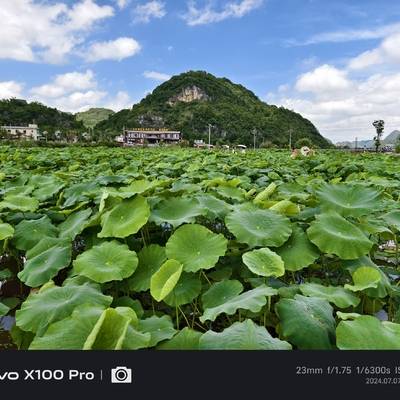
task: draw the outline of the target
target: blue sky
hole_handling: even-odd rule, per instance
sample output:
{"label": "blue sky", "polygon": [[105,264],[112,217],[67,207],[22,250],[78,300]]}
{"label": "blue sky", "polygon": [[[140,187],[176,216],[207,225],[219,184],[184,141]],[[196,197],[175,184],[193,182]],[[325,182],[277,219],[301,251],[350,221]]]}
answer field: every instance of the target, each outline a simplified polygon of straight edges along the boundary
{"label": "blue sky", "polygon": [[0,38],[0,98],[19,97],[39,101],[66,111],[75,112],[94,106],[106,106],[116,110],[129,107],[170,76],[189,70],[203,70],[245,85],[268,103],[282,105],[299,112],[311,120],[324,135],[334,141],[369,138],[373,133],[372,120],[377,118],[386,120],[387,133],[400,127],[400,2],[395,0],[162,0],[14,0],[0,2],[0,17],[3,22]]}

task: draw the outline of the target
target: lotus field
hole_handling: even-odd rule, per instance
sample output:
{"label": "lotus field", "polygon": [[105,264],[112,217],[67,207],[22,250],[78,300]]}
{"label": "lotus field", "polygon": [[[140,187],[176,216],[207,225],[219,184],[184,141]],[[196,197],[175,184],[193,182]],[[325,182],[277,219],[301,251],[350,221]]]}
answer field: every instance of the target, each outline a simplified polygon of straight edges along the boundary
{"label": "lotus field", "polygon": [[67,148],[59,149],[2,147],[0,151],[0,317],[8,316],[13,325],[7,336],[14,347],[21,349],[266,349],[400,349],[400,273],[398,245],[400,226],[400,167],[398,158],[388,155],[321,152],[310,158],[291,159],[287,151],[260,151],[243,154],[177,149]]}

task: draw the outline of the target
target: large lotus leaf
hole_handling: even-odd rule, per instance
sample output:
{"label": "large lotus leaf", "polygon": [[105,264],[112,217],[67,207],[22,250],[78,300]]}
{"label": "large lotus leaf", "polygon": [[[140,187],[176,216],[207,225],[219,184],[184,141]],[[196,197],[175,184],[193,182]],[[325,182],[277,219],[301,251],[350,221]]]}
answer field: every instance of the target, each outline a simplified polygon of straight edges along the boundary
{"label": "large lotus leaf", "polygon": [[31,350],[79,350],[83,349],[85,342],[92,331],[96,323],[104,311],[104,307],[84,304],[74,309],[71,316],[51,324],[42,336],[36,335],[29,348]]}
{"label": "large lotus leaf", "polygon": [[360,302],[360,298],[355,295],[350,291],[340,286],[324,286],[319,284],[313,283],[306,283],[299,286],[303,295],[310,297],[325,299],[326,300],[340,308],[356,307]]}
{"label": "large lotus leaf", "polygon": [[193,198],[169,198],[159,202],[152,211],[150,221],[160,224],[166,222],[170,224],[175,228],[185,223],[191,223],[195,222],[196,216],[203,214],[203,209],[197,199]]}
{"label": "large lotus leaf", "polygon": [[299,226],[294,226],[292,234],[287,242],[279,248],[274,251],[281,257],[284,262],[285,270],[292,271],[297,271],[309,266],[319,257],[318,249],[311,243],[303,230]]}
{"label": "large lotus leaf", "polygon": [[71,260],[71,243],[69,239],[62,239],[45,237],[35,246],[26,253],[27,260],[22,271],[18,273],[18,278],[28,286],[33,287],[39,287],[57,275],[60,270],[68,266]]}
{"label": "large lotus leaf", "polygon": [[227,239],[221,234],[216,234],[203,226],[195,224],[188,224],[178,228],[170,238],[166,245],[166,253],[168,258],[177,260],[181,262],[186,272],[196,272],[202,269],[208,269],[213,268],[218,261],[219,257],[224,256],[227,249]]}
{"label": "large lotus leaf", "polygon": [[288,200],[281,200],[270,207],[269,209],[278,213],[289,216],[293,216],[299,214],[300,210],[299,206],[296,204]]}
{"label": "large lotus leaf", "polygon": [[380,192],[368,187],[360,185],[344,184],[330,185],[324,184],[317,192],[323,210],[333,210],[344,216],[353,216],[355,217],[368,214],[379,207],[380,203]]}
{"label": "large lotus leaf", "polygon": [[94,198],[98,194],[99,190],[99,186],[94,182],[84,182],[80,183],[74,184],[65,189],[63,193],[63,197],[65,201],[62,208],[67,208],[72,206],[77,203],[86,201],[90,198]]}
{"label": "large lotus leaf", "polygon": [[64,238],[68,238],[74,240],[76,236],[82,232],[85,227],[86,223],[93,211],[89,208],[74,213],[70,215],[67,219],[58,226],[60,233],[60,237]]}
{"label": "large lotus leaf", "polygon": [[201,336],[199,343],[200,349],[211,350],[289,350],[293,347],[288,342],[272,337],[266,329],[257,325],[252,320],[248,319],[243,322],[236,322],[232,325],[219,333],[208,331]]}
{"label": "large lotus leaf", "polygon": [[228,199],[232,199],[238,201],[243,201],[245,197],[246,192],[243,189],[234,187],[224,186],[220,186],[215,189],[216,193],[217,193],[221,196]]}
{"label": "large lotus leaf", "polygon": [[0,210],[6,209],[15,210],[23,212],[32,212],[36,210],[39,206],[39,201],[35,198],[23,195],[8,195],[4,197],[3,202],[0,202]]}
{"label": "large lotus leaf", "polygon": [[235,236],[239,242],[248,244],[252,247],[259,246],[265,247],[269,246],[278,247],[287,241],[292,231],[289,219],[273,211],[259,209],[261,210],[238,210],[228,214],[225,220],[226,225],[228,228]]}
{"label": "large lotus leaf", "polygon": [[382,216],[384,220],[390,227],[394,227],[397,231],[400,231],[400,211],[392,211]]}
{"label": "large lotus leaf", "polygon": [[336,328],[337,343],[337,347],[342,350],[400,350],[400,324],[396,324],[388,322],[381,322],[375,317],[363,315],[351,321],[341,321]]}
{"label": "large lotus leaf", "polygon": [[215,283],[202,295],[202,299],[203,309],[207,309],[216,307],[238,296],[243,290],[243,286],[240,281],[234,280],[223,280],[223,281]]}
{"label": "large lotus leaf", "polygon": [[50,287],[38,293],[31,293],[16,313],[16,325],[26,331],[30,331],[42,335],[46,329],[51,323],[61,320],[71,315],[75,307],[86,303],[108,307],[112,301],[112,297],[103,295],[98,285],[90,283],[74,284],[72,283],[62,287],[56,286]]}
{"label": "large lotus leaf", "polygon": [[190,303],[200,294],[201,290],[201,282],[199,278],[196,274],[183,272],[180,277],[177,283],[171,292],[168,296],[164,298],[164,302],[170,306],[175,307]]}
{"label": "large lotus leaf", "polygon": [[367,266],[373,268],[379,272],[381,278],[376,287],[377,288],[373,288],[365,289],[364,293],[369,297],[378,298],[383,298],[392,292],[392,287],[389,278],[382,269],[378,266],[367,256],[364,256],[358,259],[346,261],[342,262],[344,266],[352,275],[358,268]]}
{"label": "large lotus leaf", "polygon": [[126,198],[131,197],[136,194],[140,194],[143,193],[160,185],[160,181],[154,180],[155,181],[150,181],[143,179],[142,180],[138,180],[134,181],[127,186],[121,187],[119,190],[119,195]]}
{"label": "large lotus leaf", "polygon": [[150,208],[146,199],[140,196],[136,196],[135,198],[121,201],[121,202],[109,211],[103,214],[101,221],[102,230],[97,236],[103,238],[106,237],[111,237],[124,238],[138,232],[140,228],[146,224],[150,215]]}
{"label": "large lotus leaf", "polygon": [[277,254],[267,248],[261,248],[263,249],[254,250],[250,252],[244,253],[242,257],[244,263],[254,274],[267,277],[271,276],[276,277],[283,276],[285,272],[284,263],[281,257]]}
{"label": "large lotus leaf", "polygon": [[232,205],[229,204],[224,201],[219,199],[214,196],[207,194],[203,194],[196,197],[205,211],[205,216],[210,219],[215,220],[213,219],[219,218],[223,219],[232,209]]}
{"label": "large lotus leaf", "polygon": [[276,305],[276,311],[280,320],[280,330],[283,336],[291,343],[295,345],[300,349],[331,349],[335,334],[335,321],[333,317],[333,309],[329,303],[323,299],[305,297],[297,294],[293,299],[282,298]]}
{"label": "large lotus leaf", "polygon": [[362,291],[366,289],[372,288],[376,288],[381,279],[381,275],[374,267],[361,267],[354,271],[352,275],[354,285],[346,284],[344,287],[354,292]]}
{"label": "large lotus leaf", "polygon": [[161,266],[167,259],[165,252],[165,248],[160,246],[156,244],[152,244],[148,246],[143,248],[138,254],[138,266],[136,270],[133,275],[129,279],[129,286],[130,290],[138,292],[143,291],[147,291],[150,287],[150,281],[152,276]]}
{"label": "large lotus leaf", "polygon": [[171,339],[160,344],[156,349],[163,350],[198,350],[199,346],[199,340],[202,335],[202,333],[191,329],[186,327],[180,331]]}
{"label": "large lotus leaf", "polygon": [[45,201],[51,198],[61,190],[65,185],[61,180],[52,176],[36,175],[31,177],[29,182],[34,185],[37,189],[36,188],[32,195],[40,201]]}
{"label": "large lotus leaf", "polygon": [[120,350],[124,342],[128,327],[130,323],[130,319],[122,315],[115,309],[110,308],[104,311],[86,340],[83,349],[86,350]]}
{"label": "large lotus leaf", "polygon": [[261,285],[254,289],[250,290],[228,300],[222,304],[211,308],[206,308],[203,315],[200,317],[200,321],[204,322],[208,320],[214,321],[220,314],[225,313],[232,316],[238,309],[242,309],[249,310],[255,313],[259,312],[266,303],[267,301],[267,297],[277,294],[277,290],[265,285]]}
{"label": "large lotus leaf", "polygon": [[105,242],[90,249],[79,255],[73,263],[74,271],[77,275],[82,275],[99,283],[103,283],[113,281],[119,281],[129,277],[133,274],[138,264],[138,259],[136,253],[130,250],[128,246],[115,241]]}
{"label": "large lotus leaf", "polygon": [[4,223],[0,223],[0,240],[4,240],[10,238],[14,235],[14,229],[10,224]]}
{"label": "large lotus leaf", "polygon": [[358,258],[368,253],[373,244],[364,234],[359,228],[335,212],[330,212],[319,215],[307,230],[308,237],[320,250],[326,253],[334,254],[345,260],[354,259]]}
{"label": "large lotus leaf", "polygon": [[42,218],[34,220],[24,220],[19,223],[15,228],[15,232],[13,240],[17,249],[26,251],[30,249],[36,245],[40,240],[46,237],[58,237],[58,230],[52,223],[48,216],[43,216]]}
{"label": "large lotus leaf", "polygon": [[167,314],[161,317],[153,316],[144,320],[140,320],[138,328],[141,332],[146,333],[150,333],[151,337],[149,344],[149,347],[152,347],[164,340],[172,338],[175,335],[176,331],[173,326],[172,320]]}
{"label": "large lotus leaf", "polygon": [[177,283],[181,275],[183,268],[182,264],[175,260],[167,260],[160,268],[151,278],[150,287],[150,292],[152,296],[156,301],[160,302],[173,290]]}

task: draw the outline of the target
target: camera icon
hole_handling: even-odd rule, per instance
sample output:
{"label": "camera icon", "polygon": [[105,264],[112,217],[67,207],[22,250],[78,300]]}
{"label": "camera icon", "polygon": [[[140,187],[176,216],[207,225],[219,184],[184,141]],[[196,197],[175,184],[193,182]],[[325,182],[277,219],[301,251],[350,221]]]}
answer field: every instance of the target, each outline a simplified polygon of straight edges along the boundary
{"label": "camera icon", "polygon": [[111,369],[111,382],[114,383],[132,383],[132,371],[130,368],[124,367],[115,367],[117,368]]}

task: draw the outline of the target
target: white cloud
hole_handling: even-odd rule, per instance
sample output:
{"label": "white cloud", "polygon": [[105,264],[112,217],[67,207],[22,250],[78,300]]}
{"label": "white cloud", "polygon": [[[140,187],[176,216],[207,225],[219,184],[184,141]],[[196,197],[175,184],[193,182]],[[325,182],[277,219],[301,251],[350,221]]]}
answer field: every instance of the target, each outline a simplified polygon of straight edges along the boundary
{"label": "white cloud", "polygon": [[315,69],[300,76],[296,83],[296,89],[301,92],[311,92],[320,96],[330,95],[335,92],[342,92],[351,89],[352,85],[347,77],[347,73],[332,66],[325,64]]}
{"label": "white cloud", "polygon": [[387,63],[393,63],[397,64],[400,63],[400,33],[394,33],[396,34],[390,35],[383,40],[379,47],[365,52],[354,58],[349,62],[349,68],[356,70],[364,69],[372,66]]}
{"label": "white cloud", "polygon": [[154,1],[149,1],[144,4],[140,4],[135,7],[133,11],[134,18],[134,22],[144,23],[148,23],[152,19],[156,19],[154,18],[160,19],[164,17],[167,13],[165,9],[165,3],[157,0],[152,0]]}
{"label": "white cloud", "polygon": [[59,97],[65,94],[78,90],[78,91],[96,88],[97,87],[97,83],[95,79],[94,74],[91,70],[87,70],[85,73],[75,72],[68,73],[61,75],[57,75],[54,80],[50,83],[35,87],[34,86],[30,91],[32,95],[39,96],[46,98],[54,98]]}
{"label": "white cloud", "polygon": [[[133,102],[126,92],[120,91],[115,95],[111,94],[106,91],[101,89],[95,75],[91,69],[84,72],[71,72],[56,76],[48,83],[31,88],[26,96],[31,101],[38,101],[46,105],[57,108],[61,110],[75,113],[80,111],[84,111],[93,107],[106,107],[118,111],[123,108],[129,107]],[[18,85],[15,90],[19,89],[19,93],[21,93],[22,85]],[[2,92],[0,82],[0,95]]]}
{"label": "white cloud", "polygon": [[4,82],[0,82],[0,99],[8,99],[13,97],[18,98],[20,98],[22,92],[23,86],[21,83],[14,81],[2,81]]}
{"label": "white cloud", "polygon": [[145,71],[143,74],[144,77],[150,79],[157,81],[161,81],[161,82],[169,80],[171,77],[171,75],[154,71]]}
{"label": "white cloud", "polygon": [[121,10],[125,8],[128,4],[130,0],[116,0],[114,1],[118,4],[117,5]]}
{"label": "white cloud", "polygon": [[400,31],[400,23],[396,23],[373,29],[354,29],[320,33],[315,35],[303,42],[291,41],[292,44],[301,45],[306,45],[324,43],[337,43],[355,41],[365,40],[380,39],[387,37],[387,36]]}
{"label": "white cloud", "polygon": [[196,0],[190,0],[188,3],[188,10],[183,16],[184,19],[189,26],[201,25],[219,22],[231,18],[240,18],[263,5],[264,0],[251,0],[229,1],[221,8],[216,10],[212,2],[208,2],[204,7],[198,7]]}
{"label": "white cloud", "polygon": [[69,6],[63,2],[54,3],[31,0],[14,0],[12,1],[2,1],[0,9],[0,16],[2,32],[0,36],[0,58],[17,60],[21,61],[59,63],[64,62],[67,56],[75,52],[79,45],[83,44],[87,36],[98,22],[114,15],[113,7],[106,5],[101,6],[92,0],[81,0]]}
{"label": "white cloud", "polygon": [[122,37],[115,40],[103,42],[97,42],[91,45],[87,51],[86,60],[90,62],[96,62],[102,60],[116,60],[120,61],[123,59],[133,56],[139,52],[141,48],[140,44],[132,38]]}

